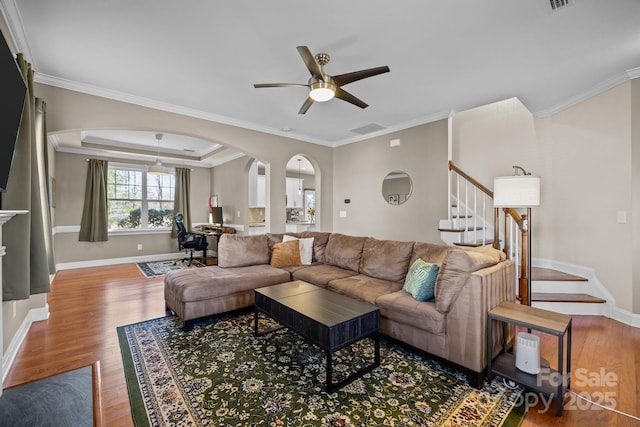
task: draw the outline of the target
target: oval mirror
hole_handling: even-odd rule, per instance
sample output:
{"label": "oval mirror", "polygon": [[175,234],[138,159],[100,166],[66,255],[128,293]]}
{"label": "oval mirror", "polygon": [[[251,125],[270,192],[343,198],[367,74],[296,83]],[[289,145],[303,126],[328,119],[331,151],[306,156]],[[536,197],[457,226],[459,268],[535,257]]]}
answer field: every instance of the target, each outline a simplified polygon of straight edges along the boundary
{"label": "oval mirror", "polygon": [[392,171],[385,176],[382,185],[382,196],[386,202],[392,205],[400,205],[410,198],[412,191],[412,181],[409,175],[402,171]]}

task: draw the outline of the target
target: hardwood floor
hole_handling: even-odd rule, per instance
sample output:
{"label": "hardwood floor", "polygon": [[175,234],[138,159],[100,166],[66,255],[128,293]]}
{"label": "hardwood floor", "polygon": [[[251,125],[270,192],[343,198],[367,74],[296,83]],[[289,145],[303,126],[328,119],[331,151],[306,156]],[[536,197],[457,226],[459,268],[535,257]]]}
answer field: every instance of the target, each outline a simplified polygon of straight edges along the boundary
{"label": "hardwood floor", "polygon": [[[50,319],[33,324],[2,387],[7,388],[99,362],[101,383],[102,417],[108,426],[133,426],[116,330],[116,327],[165,315],[162,278],[146,279],[133,263],[120,265],[61,271],[57,273],[49,297]],[[590,316],[573,316],[572,389],[596,401],[615,403],[617,409],[640,417],[640,404],[637,397],[640,393],[640,330],[607,318]],[[546,412],[542,404],[530,409],[522,426],[563,426],[586,425],[609,426],[638,426],[640,422],[609,411],[600,410],[572,396],[565,398],[565,409],[562,418],[555,417],[555,403]],[[553,364],[556,359],[555,338],[540,333],[542,355]]]}

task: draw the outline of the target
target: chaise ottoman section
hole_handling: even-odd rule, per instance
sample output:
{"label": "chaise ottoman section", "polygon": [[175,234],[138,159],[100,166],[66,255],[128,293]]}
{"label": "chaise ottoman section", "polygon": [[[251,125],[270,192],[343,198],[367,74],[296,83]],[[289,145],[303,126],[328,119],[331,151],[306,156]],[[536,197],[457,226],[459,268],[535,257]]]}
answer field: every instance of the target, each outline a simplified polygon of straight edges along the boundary
{"label": "chaise ottoman section", "polygon": [[291,280],[289,272],[263,264],[230,268],[223,268],[216,266],[185,270],[174,270],[167,273],[164,279],[164,288],[165,300],[167,307],[174,311],[185,323],[185,330],[191,329],[193,319],[252,306],[254,302],[253,297],[255,288],[287,282]]}

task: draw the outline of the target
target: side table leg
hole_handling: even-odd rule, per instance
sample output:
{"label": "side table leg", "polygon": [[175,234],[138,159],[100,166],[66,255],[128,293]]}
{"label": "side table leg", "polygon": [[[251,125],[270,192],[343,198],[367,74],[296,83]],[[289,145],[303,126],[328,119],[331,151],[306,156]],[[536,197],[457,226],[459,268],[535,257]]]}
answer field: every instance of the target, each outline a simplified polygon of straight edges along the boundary
{"label": "side table leg", "polygon": [[567,346],[567,390],[571,389],[570,388],[571,368],[571,354],[572,332],[572,320],[570,320],[568,325]]}
{"label": "side table leg", "polygon": [[558,335],[558,372],[560,379],[557,389],[557,412],[557,416],[561,416],[563,408],[563,399],[564,397],[562,392],[564,383],[564,375],[563,366],[564,352],[563,343],[564,339],[564,335]]}
{"label": "side table leg", "polygon": [[489,316],[487,327],[487,375],[488,383],[491,384],[492,374],[492,320]]}

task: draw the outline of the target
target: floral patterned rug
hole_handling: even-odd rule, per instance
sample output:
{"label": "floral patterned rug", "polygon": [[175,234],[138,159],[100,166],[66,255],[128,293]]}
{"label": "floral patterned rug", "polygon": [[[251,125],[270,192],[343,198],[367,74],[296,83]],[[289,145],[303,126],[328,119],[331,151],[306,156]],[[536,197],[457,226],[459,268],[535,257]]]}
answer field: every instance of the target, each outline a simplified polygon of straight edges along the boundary
{"label": "floral patterned rug", "polygon": [[[518,403],[522,401],[522,389],[508,389],[498,377],[480,391],[468,385],[462,375],[431,360],[427,357],[383,338],[381,345],[381,366],[334,393],[328,395],[324,390],[325,368],[324,351],[285,328],[264,336],[256,337],[253,332],[253,312],[242,311],[195,323],[193,331],[184,332],[179,329],[181,322],[175,317],[165,317],[117,328],[135,426],[432,426],[518,426],[526,413]],[[346,375],[361,364],[368,364],[373,354],[373,342],[367,339],[339,351],[334,357],[334,376]],[[271,320],[261,318],[261,329],[271,327]]]}

